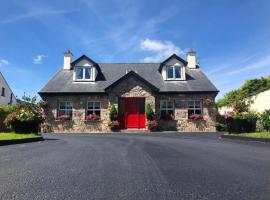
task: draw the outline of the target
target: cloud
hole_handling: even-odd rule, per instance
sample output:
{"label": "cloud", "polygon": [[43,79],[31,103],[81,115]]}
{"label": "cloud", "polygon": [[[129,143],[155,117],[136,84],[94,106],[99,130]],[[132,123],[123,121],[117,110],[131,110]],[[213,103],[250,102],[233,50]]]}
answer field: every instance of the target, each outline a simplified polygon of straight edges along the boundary
{"label": "cloud", "polygon": [[174,44],[170,41],[150,40],[152,39],[147,38],[143,40],[142,40],[140,44],[140,49],[143,51],[147,51],[153,54],[154,55],[146,57],[142,60],[145,62],[159,62],[165,59],[174,53],[178,55],[183,55],[185,54],[183,50],[179,47]]}
{"label": "cloud", "polygon": [[256,62],[243,66],[233,67],[235,68],[232,68],[236,70],[231,70],[224,75],[234,75],[242,73],[248,71],[255,70],[255,69],[267,67],[270,68],[270,56],[265,56],[267,57],[263,57],[261,60],[257,60]]}
{"label": "cloud", "polygon": [[9,61],[8,61],[4,59],[0,59],[0,66],[5,65],[9,65],[10,64]]}
{"label": "cloud", "polygon": [[43,62],[43,58],[48,57],[46,55],[40,54],[42,55],[38,55],[33,58],[33,64],[42,64]]}
{"label": "cloud", "polygon": [[19,21],[25,19],[41,16],[50,15],[57,15],[69,13],[74,11],[68,10],[52,10],[48,9],[50,10],[40,10],[32,11],[18,15],[11,17],[9,17],[5,19],[0,20],[0,24],[7,24]]}

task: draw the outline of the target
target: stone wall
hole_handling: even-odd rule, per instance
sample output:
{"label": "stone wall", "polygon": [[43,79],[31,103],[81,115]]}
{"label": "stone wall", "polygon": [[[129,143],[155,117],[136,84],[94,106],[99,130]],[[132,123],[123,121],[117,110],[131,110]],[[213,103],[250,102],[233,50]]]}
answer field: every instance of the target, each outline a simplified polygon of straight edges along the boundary
{"label": "stone wall", "polygon": [[[156,99],[156,110],[158,114],[160,111],[160,100],[170,100],[174,101],[175,107],[175,121],[160,121],[160,125],[162,130],[174,130],[186,132],[191,132],[200,131],[211,132],[216,131],[215,126],[216,119],[216,115],[217,111],[214,105],[215,94],[173,94],[169,95],[158,95]],[[203,120],[197,121],[193,121],[188,119],[188,113],[187,104],[189,100],[202,100],[202,110]]]}
{"label": "stone wall", "polygon": [[155,99],[156,97],[155,93],[152,92],[150,88],[136,78],[132,76],[131,76],[126,79],[126,80],[121,82],[113,88],[112,89],[108,91],[109,95],[109,101],[111,104],[115,104],[115,106],[118,106],[118,98],[121,97],[145,97],[145,104],[147,105],[148,103],[152,105],[154,108],[155,103]]}
{"label": "stone wall", "polygon": [[[46,117],[46,122],[47,122],[46,126],[50,131],[55,132],[74,132],[78,133],[89,132],[95,132],[108,131],[108,127],[107,127],[109,115],[108,117],[108,95],[57,95],[53,96],[51,95],[49,96],[43,96],[43,100],[49,103],[45,109]],[[57,101],[65,101],[67,100],[71,100],[73,104],[73,108],[72,119],[71,121],[61,121],[57,120]],[[101,102],[101,121],[91,122],[85,120],[86,110],[87,101],[94,101],[96,100]]]}

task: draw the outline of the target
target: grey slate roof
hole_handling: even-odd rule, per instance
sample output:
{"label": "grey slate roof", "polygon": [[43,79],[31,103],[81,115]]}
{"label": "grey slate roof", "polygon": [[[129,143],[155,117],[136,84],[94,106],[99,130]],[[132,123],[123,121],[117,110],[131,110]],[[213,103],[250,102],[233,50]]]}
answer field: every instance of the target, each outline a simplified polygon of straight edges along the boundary
{"label": "grey slate roof", "polygon": [[98,63],[99,66],[103,75],[103,79],[98,80],[94,83],[73,82],[73,70],[62,70],[58,71],[54,77],[41,89],[40,94],[51,93],[104,93],[106,88],[122,77],[126,75],[128,72],[133,71],[141,77],[159,89],[159,92],[185,93],[186,92],[213,92],[217,93],[219,91],[217,89],[205,75],[200,68],[192,69],[186,68],[186,73],[187,81],[164,81],[160,72],[159,71],[160,63]]}

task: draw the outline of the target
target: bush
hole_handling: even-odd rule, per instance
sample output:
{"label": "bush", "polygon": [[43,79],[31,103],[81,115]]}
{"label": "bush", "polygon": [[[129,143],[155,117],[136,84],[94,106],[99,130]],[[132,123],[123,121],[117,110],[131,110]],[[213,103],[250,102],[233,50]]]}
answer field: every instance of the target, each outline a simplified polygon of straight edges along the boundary
{"label": "bush", "polygon": [[253,112],[251,112],[244,114],[240,115],[236,113],[232,113],[232,115],[228,117],[227,116],[226,122],[227,120],[227,128],[230,134],[231,132],[235,133],[252,132],[254,132],[256,131],[256,124],[258,116],[257,114]]}
{"label": "bush", "polygon": [[227,131],[227,126],[224,124],[220,123],[216,123],[215,126],[217,131]]}
{"label": "bush", "polygon": [[148,103],[146,109],[146,116],[148,120],[153,120],[154,118],[154,112],[151,105]]}
{"label": "bush", "polygon": [[8,115],[13,112],[14,112],[15,108],[14,106],[6,105],[0,105],[0,131],[3,132],[8,130],[8,128],[4,122],[7,116]]}
{"label": "bush", "polygon": [[270,131],[270,109],[269,109],[267,110],[266,110],[261,114],[259,119],[260,121],[260,123],[264,129],[264,130],[269,131]]}
{"label": "bush", "polygon": [[15,107],[15,111],[6,116],[5,123],[7,126],[11,126],[13,130],[17,133],[34,133],[38,132],[39,128],[39,125],[43,122],[45,118],[43,114],[42,110],[36,102],[36,97],[31,98],[29,97],[23,97],[23,99],[25,103],[22,105],[18,105]]}
{"label": "bush", "polygon": [[115,105],[112,105],[111,109],[110,107],[109,116],[111,121],[116,121],[118,118],[118,113],[116,108]]}
{"label": "bush", "polygon": [[158,130],[158,126],[159,124],[157,120],[149,120],[147,123],[148,129],[151,131],[157,131]]}

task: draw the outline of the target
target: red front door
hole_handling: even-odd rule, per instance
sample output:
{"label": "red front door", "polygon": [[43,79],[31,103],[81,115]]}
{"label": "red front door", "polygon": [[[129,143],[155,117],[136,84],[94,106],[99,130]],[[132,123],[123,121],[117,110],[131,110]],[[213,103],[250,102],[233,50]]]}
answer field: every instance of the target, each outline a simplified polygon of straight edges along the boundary
{"label": "red front door", "polygon": [[119,101],[119,122],[121,127],[124,128],[145,128],[145,98],[132,97],[128,97],[126,98],[120,98]]}

